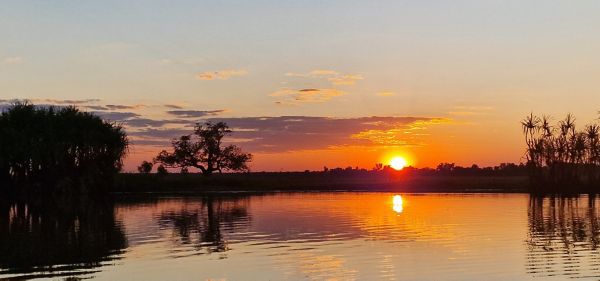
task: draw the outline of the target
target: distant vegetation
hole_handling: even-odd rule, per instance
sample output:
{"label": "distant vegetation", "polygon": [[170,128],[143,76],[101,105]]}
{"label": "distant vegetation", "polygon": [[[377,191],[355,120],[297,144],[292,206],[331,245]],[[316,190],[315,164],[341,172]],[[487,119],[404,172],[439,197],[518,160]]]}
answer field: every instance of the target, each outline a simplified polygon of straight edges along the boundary
{"label": "distant vegetation", "polygon": [[279,172],[225,173],[207,177],[200,174],[185,174],[175,173],[161,176],[129,173],[120,174],[112,191],[119,192],[146,193],[144,192],[184,194],[202,192],[221,192],[234,191],[257,192],[284,191],[333,191],[337,190],[354,191],[437,192],[527,192],[529,183],[527,175],[527,167],[523,164],[504,163],[493,167],[480,167],[476,165],[464,167],[450,163],[443,163],[434,168],[421,168],[407,167],[401,170],[396,170],[380,164],[371,169],[366,169],[354,167],[339,168],[330,168],[324,167],[321,171]]}
{"label": "distant vegetation", "polygon": [[523,119],[521,123],[527,147],[526,156],[533,187],[539,189],[564,191],[568,188],[577,188],[581,187],[594,188],[600,188],[600,124],[589,124],[580,130],[576,129],[575,118],[570,114],[553,126],[548,116],[539,117],[532,114]]}
{"label": "distant vegetation", "polygon": [[181,168],[181,173],[187,173],[189,167],[197,168],[205,175],[210,175],[216,171],[220,172],[224,171],[249,171],[248,163],[252,158],[252,154],[243,153],[240,148],[234,145],[230,145],[223,147],[223,138],[232,132],[229,128],[226,123],[220,122],[214,124],[209,122],[203,124],[196,124],[193,134],[183,136],[172,141],[173,152],[168,152],[164,149],[153,161],[170,168]]}
{"label": "distant vegetation", "polygon": [[122,160],[126,153],[128,145],[128,140],[121,126],[107,122],[92,114],[80,111],[74,107],[38,107],[25,102],[14,104],[0,114],[0,189],[8,192],[57,191],[89,191],[109,183],[113,177],[122,167]]}

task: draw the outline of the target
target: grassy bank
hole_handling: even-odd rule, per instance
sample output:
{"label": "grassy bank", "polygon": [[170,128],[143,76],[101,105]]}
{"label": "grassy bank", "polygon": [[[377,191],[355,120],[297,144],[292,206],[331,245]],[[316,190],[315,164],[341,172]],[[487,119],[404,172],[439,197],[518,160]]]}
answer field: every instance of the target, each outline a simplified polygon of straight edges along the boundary
{"label": "grassy bank", "polygon": [[383,191],[406,192],[527,192],[529,181],[527,177],[521,176],[420,176],[416,175],[408,176],[376,175],[340,175],[325,173],[301,173],[285,172],[278,173],[218,174],[208,177],[197,174],[171,174],[160,176],[153,174],[122,174],[118,175],[115,186],[111,191],[121,193],[192,193],[215,192],[263,192],[286,191]]}

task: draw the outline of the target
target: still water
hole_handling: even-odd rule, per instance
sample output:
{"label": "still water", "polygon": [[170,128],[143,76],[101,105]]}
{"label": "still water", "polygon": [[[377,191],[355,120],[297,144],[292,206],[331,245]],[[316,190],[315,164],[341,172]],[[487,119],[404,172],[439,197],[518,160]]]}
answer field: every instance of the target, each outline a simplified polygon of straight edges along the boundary
{"label": "still water", "polygon": [[600,276],[600,220],[597,206],[600,199],[586,196],[564,198],[554,197],[534,197],[524,194],[401,194],[379,193],[283,193],[285,194],[218,196],[183,198],[121,198],[112,203],[78,204],[63,207],[41,208],[34,204],[16,203],[1,204],[0,213],[0,278],[67,280],[91,279],[104,280],[484,280],[563,280],[569,278],[598,280]]}

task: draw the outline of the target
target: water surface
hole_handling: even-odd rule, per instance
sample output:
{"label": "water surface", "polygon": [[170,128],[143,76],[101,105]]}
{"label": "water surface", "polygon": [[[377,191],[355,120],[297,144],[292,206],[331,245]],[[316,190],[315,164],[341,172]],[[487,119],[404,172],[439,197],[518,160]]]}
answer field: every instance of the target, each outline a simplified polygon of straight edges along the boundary
{"label": "water surface", "polygon": [[598,198],[585,196],[565,198],[553,197],[533,197],[523,194],[402,194],[380,193],[286,193],[271,195],[208,196],[187,198],[122,198],[111,204],[86,204],[57,208],[39,208],[32,204],[18,203],[3,204],[0,210],[0,278],[37,278],[41,279],[88,278],[103,280],[443,280],[502,280],[587,278],[594,281],[600,278]]}

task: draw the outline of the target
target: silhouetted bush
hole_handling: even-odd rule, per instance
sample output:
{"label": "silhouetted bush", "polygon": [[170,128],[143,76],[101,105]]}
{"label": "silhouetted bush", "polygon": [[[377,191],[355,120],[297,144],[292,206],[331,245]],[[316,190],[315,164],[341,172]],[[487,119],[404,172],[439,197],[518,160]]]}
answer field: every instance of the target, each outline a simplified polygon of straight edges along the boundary
{"label": "silhouetted bush", "polygon": [[107,122],[90,113],[82,112],[74,107],[38,107],[28,103],[18,102],[0,114],[0,189],[11,192],[54,191],[89,191],[110,183],[113,177],[122,167],[122,161],[128,146],[128,140],[121,126]]}
{"label": "silhouetted bush", "polygon": [[157,173],[159,176],[166,175],[169,173],[168,171],[163,165],[159,165],[157,168]]}
{"label": "silhouetted bush", "polygon": [[153,167],[153,163],[147,161],[143,161],[137,168],[138,172],[140,173],[147,174],[151,172]]}

